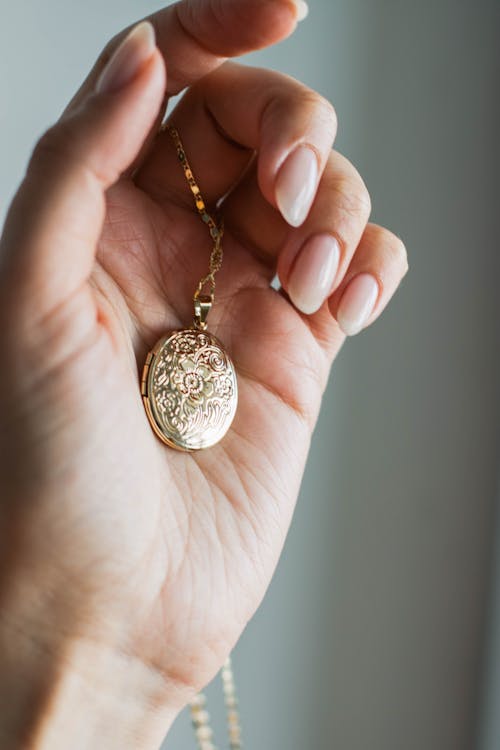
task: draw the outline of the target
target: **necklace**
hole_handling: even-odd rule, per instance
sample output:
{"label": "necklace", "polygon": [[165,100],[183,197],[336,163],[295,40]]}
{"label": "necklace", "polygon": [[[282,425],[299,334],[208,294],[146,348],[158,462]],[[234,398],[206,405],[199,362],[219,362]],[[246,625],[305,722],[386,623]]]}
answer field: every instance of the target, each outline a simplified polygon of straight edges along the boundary
{"label": "necklace", "polygon": [[174,126],[164,124],[161,130],[167,130],[172,138],[198,213],[207,226],[213,243],[208,272],[200,281],[194,293],[194,319],[191,327],[171,333],[161,338],[147,356],[141,380],[141,393],[148,418],[155,433],[164,443],[178,450],[189,451],[210,447],[220,441],[231,425],[237,406],[237,381],[234,365],[218,339],[207,331],[207,317],[215,298],[215,275],[221,268],[223,257],[222,240],[224,232],[223,221],[216,222],[209,213],[199,187],[195,179],[178,132]]}
{"label": "necklace", "polygon": [[[222,682],[226,712],[226,717],[230,750],[242,750],[241,727],[232,666],[230,657],[228,657],[221,671]],[[210,717],[206,707],[206,696],[200,692],[190,704],[191,719],[199,750],[216,750],[213,740],[213,733],[210,723]]]}
{"label": "necklace", "polygon": [[[141,392],[147,415],[153,429],[159,438],[168,445],[179,450],[188,451],[209,447],[217,443],[229,429],[237,407],[237,381],[233,363],[216,337],[207,332],[207,316],[215,300],[215,275],[221,268],[223,257],[222,240],[224,232],[223,221],[216,222],[208,212],[199,187],[195,179],[177,129],[164,123],[160,131],[168,130],[174,142],[177,154],[201,219],[207,226],[214,244],[209,261],[209,272],[200,280],[193,296],[194,316],[192,327],[162,337],[147,355],[141,381]],[[242,750],[240,720],[231,660],[229,656],[221,669],[230,750]],[[199,693],[190,704],[191,718],[199,750],[216,750],[204,693]],[[208,286],[208,294],[203,292]]]}

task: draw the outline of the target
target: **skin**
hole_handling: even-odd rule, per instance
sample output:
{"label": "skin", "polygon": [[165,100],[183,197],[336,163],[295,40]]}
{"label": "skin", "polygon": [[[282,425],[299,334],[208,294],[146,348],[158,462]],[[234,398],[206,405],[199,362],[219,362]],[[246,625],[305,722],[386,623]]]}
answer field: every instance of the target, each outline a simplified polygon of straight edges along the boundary
{"label": "skin", "polygon": [[[343,290],[354,275],[365,270],[376,277],[381,291],[368,325],[378,317],[407,270],[405,247],[390,231],[368,223],[370,204],[366,186],[352,165],[332,148],[337,122],[331,104],[285,75],[225,63],[225,58],[274,43],[295,30],[295,8],[289,0],[184,2],[153,15],[158,46],[130,83],[114,93],[95,93],[95,81],[125,32],[113,39],[58,123],[38,143],[7,219],[1,242],[0,295],[2,369],[0,373],[0,645],[0,735],[2,747],[63,748],[70,732],[76,747],[157,747],[179,709],[216,673],[262,599],[279,558],[296,501],[311,438],[331,366],[345,338],[334,318]],[[237,366],[240,398],[236,419],[225,440],[210,450],[186,454],[167,449],[153,434],[142,405],[138,380],[147,352],[165,332],[191,324],[193,287],[206,271],[210,243],[192,201],[168,134],[157,135],[166,98],[188,87],[173,116],[205,198],[210,204],[233,187],[225,203],[225,260],[217,281],[217,299],[209,320],[210,330],[222,340]],[[319,232],[333,233],[341,245],[341,264],[329,298],[315,315],[305,316],[269,284],[277,268],[284,288],[303,241]],[[278,212],[274,185],[284,160],[297,144],[307,144],[317,155],[322,177],[313,207],[302,227],[290,228]]]}

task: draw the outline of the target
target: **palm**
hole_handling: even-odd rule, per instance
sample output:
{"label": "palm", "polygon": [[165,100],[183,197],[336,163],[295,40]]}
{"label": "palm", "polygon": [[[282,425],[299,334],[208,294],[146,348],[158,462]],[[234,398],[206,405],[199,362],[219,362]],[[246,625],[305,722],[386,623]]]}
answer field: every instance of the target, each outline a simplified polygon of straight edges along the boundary
{"label": "palm", "polygon": [[[237,416],[223,442],[207,451],[183,454],[164,447],[152,432],[141,403],[138,378],[147,351],[166,331],[190,325],[193,288],[206,269],[210,250],[209,236],[191,207],[182,207],[166,201],[160,206],[128,179],[122,179],[108,194],[108,210],[92,279],[93,301],[102,311],[118,348],[118,358],[109,345],[101,348],[97,365],[105,374],[90,410],[108,414],[102,444],[97,440],[92,460],[97,493],[112,465],[117,467],[113,497],[105,500],[117,543],[116,556],[124,561],[122,543],[127,542],[126,564],[120,563],[120,575],[127,581],[125,603],[130,606],[129,587],[140,583],[138,631],[157,632],[168,642],[168,652],[183,654],[188,643],[193,650],[217,635],[218,644],[205,663],[197,664],[196,679],[203,681],[215,669],[260,601],[274,568],[289,523],[328,366],[326,353],[301,317],[283,297],[269,287],[272,269],[231,236],[231,216],[226,215],[225,262],[218,278],[218,296],[209,321],[210,329],[222,340],[236,363],[240,396]],[[165,644],[150,644],[153,653],[166,653]],[[185,659],[181,655],[176,669],[186,669]],[[314,317],[321,328],[322,312]]]}

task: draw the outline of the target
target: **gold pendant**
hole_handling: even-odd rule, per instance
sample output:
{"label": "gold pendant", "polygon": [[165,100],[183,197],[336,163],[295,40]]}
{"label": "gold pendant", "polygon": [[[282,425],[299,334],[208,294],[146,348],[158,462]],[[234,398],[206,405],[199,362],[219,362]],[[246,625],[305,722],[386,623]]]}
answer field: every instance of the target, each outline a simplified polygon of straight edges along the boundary
{"label": "gold pendant", "polygon": [[194,327],[175,332],[162,338],[148,354],[142,375],[141,390],[146,411],[151,424],[158,437],[169,446],[184,451],[191,451],[210,447],[219,442],[229,429],[236,411],[238,398],[236,373],[233,363],[217,338],[203,328]]}
{"label": "gold pendant", "polygon": [[[224,221],[217,223],[207,211],[206,206],[194,177],[177,130],[172,126],[164,125],[161,130],[168,129],[176,145],[177,155],[182,166],[199,215],[208,228],[214,244],[210,258],[209,272],[199,283],[193,298],[194,306],[194,318],[193,327],[175,332],[160,339],[152,350],[148,353],[141,380],[141,392],[146,412],[153,429],[159,438],[170,447],[185,451],[190,451],[211,447],[221,440],[228,430],[236,412],[238,398],[236,372],[231,359],[216,337],[206,331],[206,319],[214,300],[215,286],[215,276],[221,266],[223,257],[222,242],[224,231]],[[201,294],[207,284],[210,288],[210,295]]]}

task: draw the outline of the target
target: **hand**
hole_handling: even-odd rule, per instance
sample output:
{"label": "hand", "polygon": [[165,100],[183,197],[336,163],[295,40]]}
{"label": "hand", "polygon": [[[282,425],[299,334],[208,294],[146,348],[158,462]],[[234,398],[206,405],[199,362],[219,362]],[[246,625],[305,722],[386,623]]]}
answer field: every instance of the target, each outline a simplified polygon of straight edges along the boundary
{"label": "hand", "polygon": [[[2,239],[0,282],[2,370],[0,378],[2,559],[2,620],[5,633],[21,631],[45,653],[64,653],[74,669],[95,672],[78,653],[92,660],[121,658],[145,671],[157,710],[167,705],[173,714],[216,672],[264,596],[286,536],[329,369],[346,335],[373,323],[389,300],[407,269],[401,241],[385,229],[367,223],[371,206],[366,188],[353,166],[332,148],[337,120],[330,104],[298,82],[276,73],[223,62],[225,58],[276,42],[294,30],[297,12],[291,0],[233,0],[215,4],[185,0],[152,16],[158,47],[148,25],[140,25],[117,50],[124,34],[113,40],[58,123],[40,139],[10,210]],[[241,398],[234,424],[219,446],[186,455],[165,447],[154,435],[143,409],[138,379],[148,350],[164,332],[190,325],[193,288],[206,271],[211,248],[207,231],[198,218],[169,134],[157,132],[166,100],[187,86],[187,92],[172,115],[205,198],[212,204],[224,194],[225,258],[209,323],[235,361]],[[277,267],[285,293],[269,288]]]}

